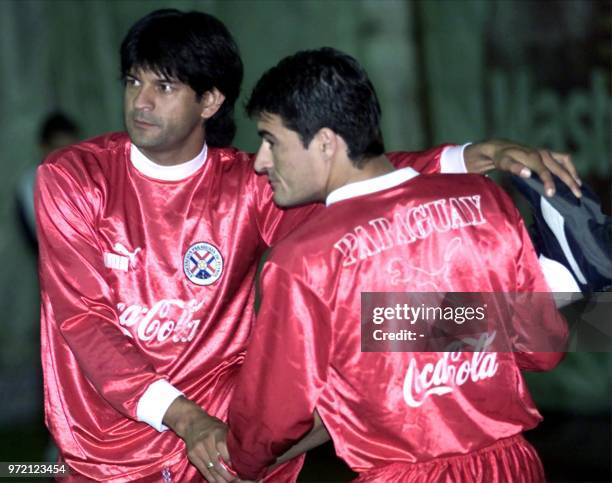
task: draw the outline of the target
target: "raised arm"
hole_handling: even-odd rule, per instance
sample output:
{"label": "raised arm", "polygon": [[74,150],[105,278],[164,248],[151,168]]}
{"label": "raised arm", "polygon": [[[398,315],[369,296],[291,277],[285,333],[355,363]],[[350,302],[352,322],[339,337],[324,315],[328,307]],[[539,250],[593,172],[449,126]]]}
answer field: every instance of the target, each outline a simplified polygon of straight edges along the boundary
{"label": "raised arm", "polygon": [[467,171],[473,173],[485,173],[495,169],[508,172],[523,177],[529,177],[533,170],[539,175],[545,185],[547,197],[553,196],[555,192],[555,187],[552,175],[558,176],[572,191],[577,197],[581,196],[580,186],[581,182],[569,154],[556,152],[545,149],[534,148],[510,141],[501,139],[493,139],[467,145],[464,151],[464,158]]}
{"label": "raised arm", "polygon": [[422,173],[471,173],[482,174],[495,170],[507,172],[524,177],[529,177],[532,171],[536,172],[543,180],[549,197],[554,195],[555,189],[552,174],[556,175],[567,185],[577,197],[581,196],[580,186],[581,182],[569,154],[556,152],[545,149],[534,148],[511,141],[500,139],[493,139],[480,142],[462,145],[441,145],[427,150],[414,152],[396,152],[388,154],[389,159],[399,168],[410,166]]}

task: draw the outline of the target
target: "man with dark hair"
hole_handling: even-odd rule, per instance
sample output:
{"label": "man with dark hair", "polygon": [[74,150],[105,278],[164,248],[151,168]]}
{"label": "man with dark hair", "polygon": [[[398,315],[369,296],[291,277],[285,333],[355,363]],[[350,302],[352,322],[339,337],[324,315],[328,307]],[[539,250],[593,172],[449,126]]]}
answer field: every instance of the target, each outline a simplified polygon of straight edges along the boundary
{"label": "man with dark hair", "polygon": [[80,136],[80,130],[74,121],[61,111],[54,111],[46,117],[40,128],[39,137],[39,141],[42,153],[45,157],[53,151],[60,148],[77,142]]}
{"label": "man with dark hair", "polygon": [[[121,69],[124,82],[124,114],[127,133],[110,133],[55,153],[38,169],[37,214],[39,224],[41,299],[41,347],[45,386],[46,422],[60,450],[62,458],[80,478],[121,481],[142,478],[157,481],[199,480],[222,481],[227,475],[218,454],[209,454],[206,445],[222,436],[237,371],[242,364],[253,321],[254,281],[257,263],[264,250],[322,207],[313,205],[285,211],[275,207],[268,182],[253,173],[250,156],[229,146],[235,130],[232,114],[242,78],[242,63],[233,38],[222,23],[206,13],[163,10],[146,15],[131,28],[121,46]],[[528,151],[512,143],[471,144],[465,164],[483,172],[496,164],[510,170],[525,169],[521,162],[550,177],[547,169],[560,170],[576,190],[572,176],[546,152]],[[450,146],[404,155],[401,160],[425,172],[465,168],[462,147]],[[294,481],[302,461],[297,458],[267,477],[272,481]]]}
{"label": "man with dark hair", "polygon": [[[139,20],[131,29],[121,46],[121,75],[129,86],[138,79],[134,77],[136,71],[147,71],[160,79],[178,82],[190,87],[196,95],[196,101],[200,102],[205,95],[219,94],[224,98],[215,113],[206,119],[206,141],[209,146],[222,147],[230,145],[237,129],[233,118],[234,105],[239,95],[243,74],[243,65],[235,42],[225,26],[214,17],[203,13],[192,12],[188,15],[176,10],[165,9],[156,11]],[[147,140],[140,140],[143,148],[147,148]],[[136,132],[130,131],[127,123],[128,131],[133,140]],[[200,135],[197,142],[202,142]]]}
{"label": "man with dark hair", "polygon": [[[358,481],[545,481],[538,455],[521,433],[536,426],[541,419],[519,370],[549,370],[560,361],[568,329],[550,297],[517,309],[529,316],[504,328],[504,311],[490,303],[486,320],[495,321],[498,338],[507,333],[516,352],[495,352],[485,344],[474,352],[434,352],[416,343],[402,352],[370,352],[362,350],[362,292],[473,292],[529,294],[548,291],[521,217],[506,194],[487,178],[476,175],[420,174],[410,167],[396,170],[401,161],[385,155],[380,132],[380,109],[374,88],[356,60],[331,48],[295,53],[265,73],[255,86],[246,109],[256,120],[262,142],[255,160],[255,169],[269,178],[277,205],[288,207],[323,200],[327,207],[275,246],[261,274],[262,300],[253,334],[230,406],[227,442],[231,463],[242,478],[259,479],[276,458],[315,427],[319,416],[333,440],[337,452],[359,476]],[[540,338],[526,328],[531,318]],[[515,327],[525,331],[508,333]]]}
{"label": "man with dark hair", "polygon": [[16,193],[17,209],[17,214],[25,235],[34,251],[37,249],[35,216],[34,209],[34,185],[38,163],[44,159],[52,152],[62,147],[78,142],[81,136],[79,127],[67,115],[60,111],[53,111],[45,117],[39,129],[38,136],[38,144],[41,157],[36,165],[27,169],[20,177]]}

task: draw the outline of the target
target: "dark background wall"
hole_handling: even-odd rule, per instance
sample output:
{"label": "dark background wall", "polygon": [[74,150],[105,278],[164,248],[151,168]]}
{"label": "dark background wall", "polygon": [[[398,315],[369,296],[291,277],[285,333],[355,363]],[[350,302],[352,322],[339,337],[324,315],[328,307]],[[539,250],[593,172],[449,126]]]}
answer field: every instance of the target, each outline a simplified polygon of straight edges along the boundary
{"label": "dark background wall", "polygon": [[[595,186],[609,214],[612,206],[611,92],[612,20],[610,1],[442,0],[435,1],[363,0],[284,0],[133,1],[5,0],[0,3],[0,174],[4,187],[0,194],[0,430],[12,435],[24,433],[21,424],[29,425],[35,438],[40,431],[40,385],[37,356],[38,308],[35,258],[16,225],[14,195],[23,172],[40,161],[36,134],[42,118],[52,109],[61,108],[80,123],[86,137],[121,128],[121,87],[118,76],[118,48],[124,34],[135,20],[154,9],[164,7],[204,10],[221,18],[237,38],[246,66],[243,99],[261,73],[281,58],[299,49],[331,45],[355,55],[367,68],[380,95],[384,116],[383,125],[388,149],[418,149],[442,142],[461,142],[498,136],[572,152],[581,175]],[[559,371],[534,379],[533,390],[541,405],[558,414],[608,414],[612,391],[610,354],[573,354]],[[235,145],[247,150],[257,149],[256,131],[239,109],[239,130]],[[21,451],[17,443],[8,443],[9,451]],[[608,418],[607,459],[609,469],[609,422]]]}

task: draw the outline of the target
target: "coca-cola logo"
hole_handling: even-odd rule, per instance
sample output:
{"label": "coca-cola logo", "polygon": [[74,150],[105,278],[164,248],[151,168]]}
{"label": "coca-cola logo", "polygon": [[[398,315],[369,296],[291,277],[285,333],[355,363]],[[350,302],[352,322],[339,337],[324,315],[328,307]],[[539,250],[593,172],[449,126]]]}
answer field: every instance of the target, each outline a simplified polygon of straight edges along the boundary
{"label": "coca-cola logo", "polygon": [[178,343],[190,342],[195,336],[200,320],[193,318],[195,313],[203,306],[203,301],[198,302],[194,299],[187,302],[176,299],[166,299],[157,302],[150,308],[144,305],[136,304],[128,305],[122,302],[117,305],[119,316],[119,323],[123,333],[130,337],[135,337],[145,342],[154,341],[163,342],[169,339],[173,342]]}
{"label": "coca-cola logo", "polygon": [[[440,396],[451,393],[455,388],[461,386],[469,381],[476,382],[491,378],[498,372],[497,352],[484,352],[483,350],[491,344],[494,337],[484,334],[477,343],[478,350],[474,352],[444,352],[436,363],[428,362],[420,370],[417,364],[418,357],[411,359],[404,381],[403,392],[405,402],[411,407],[415,408],[420,406],[431,396]],[[467,358],[462,356],[470,354]]]}

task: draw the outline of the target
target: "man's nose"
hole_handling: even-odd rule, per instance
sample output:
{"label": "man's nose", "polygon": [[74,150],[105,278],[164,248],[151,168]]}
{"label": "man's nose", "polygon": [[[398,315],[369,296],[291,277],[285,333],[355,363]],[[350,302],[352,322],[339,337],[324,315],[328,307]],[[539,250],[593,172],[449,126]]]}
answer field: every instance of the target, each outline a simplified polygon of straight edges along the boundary
{"label": "man's nose", "polygon": [[254,166],[255,171],[259,173],[263,173],[272,168],[273,166],[272,158],[270,150],[265,141],[263,141],[260,146],[259,150],[257,151],[255,159]]}
{"label": "man's nose", "polygon": [[133,105],[135,109],[142,110],[152,110],[155,105],[154,93],[154,89],[150,86],[143,85],[139,87],[133,100]]}

